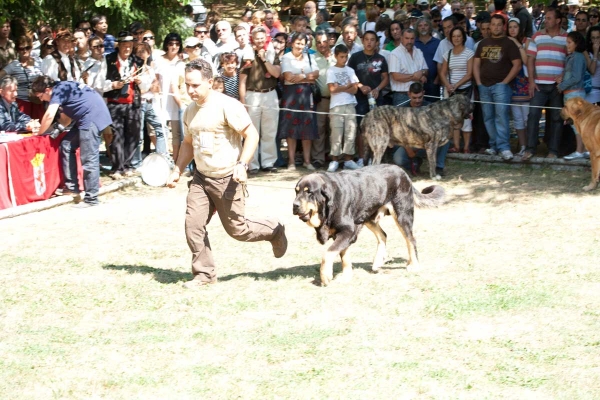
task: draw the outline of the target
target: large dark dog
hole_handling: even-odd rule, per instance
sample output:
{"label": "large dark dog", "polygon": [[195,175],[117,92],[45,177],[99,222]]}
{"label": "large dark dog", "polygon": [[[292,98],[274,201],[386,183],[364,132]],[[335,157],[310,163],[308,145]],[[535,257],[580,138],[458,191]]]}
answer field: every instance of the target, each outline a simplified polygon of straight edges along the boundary
{"label": "large dark dog", "polygon": [[412,231],[414,215],[414,206],[435,207],[443,202],[444,192],[442,187],[435,185],[426,188],[421,192],[414,188],[410,179],[400,167],[393,165],[379,165],[366,167],[356,171],[344,171],[340,173],[313,173],[300,179],[295,189],[297,194],[293,204],[293,213],[316,230],[318,240],[322,245],[331,237],[334,241],[323,257],[320,269],[321,284],[326,287],[333,278],[333,264],[336,257],[341,254],[343,279],[350,279],[352,272],[352,267],[347,249],[356,241],[363,224],[375,234],[378,244],[372,268],[375,273],[384,264],[386,256],[386,234],[379,225],[379,220],[386,215],[392,215],[408,246],[408,270],[415,270],[419,267],[416,244]]}
{"label": "large dark dog", "polygon": [[447,143],[452,134],[453,130],[462,127],[464,120],[472,111],[472,106],[469,98],[464,95],[456,95],[445,100],[437,102],[427,106],[418,108],[386,106],[378,107],[366,114],[361,123],[361,131],[365,140],[368,144],[365,148],[364,160],[369,160],[369,147],[373,154],[373,164],[379,164],[388,145],[397,145],[408,147],[425,148],[427,155],[431,179],[442,179],[435,173],[437,148]]}

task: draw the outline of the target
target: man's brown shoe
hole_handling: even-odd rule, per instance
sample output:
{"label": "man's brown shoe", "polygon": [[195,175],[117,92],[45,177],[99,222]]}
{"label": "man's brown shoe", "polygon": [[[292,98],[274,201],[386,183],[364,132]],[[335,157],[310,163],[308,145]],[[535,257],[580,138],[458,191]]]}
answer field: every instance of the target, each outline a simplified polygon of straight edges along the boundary
{"label": "man's brown shoe", "polygon": [[274,237],[271,242],[273,249],[273,253],[276,258],[281,258],[286,253],[288,244],[287,238],[285,232],[285,226],[279,223],[277,227],[275,228],[274,233]]}
{"label": "man's brown shoe", "polygon": [[182,285],[185,288],[189,289],[193,289],[198,288],[204,286],[215,284],[217,281],[216,279],[212,281],[203,281],[199,279],[196,278],[186,282]]}

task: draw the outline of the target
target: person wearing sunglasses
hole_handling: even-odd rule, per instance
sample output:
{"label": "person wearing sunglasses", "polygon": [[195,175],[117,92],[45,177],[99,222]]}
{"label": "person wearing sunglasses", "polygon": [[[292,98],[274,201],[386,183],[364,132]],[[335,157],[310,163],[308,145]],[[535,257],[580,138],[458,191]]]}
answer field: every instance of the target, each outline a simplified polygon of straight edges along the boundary
{"label": "person wearing sunglasses", "polygon": [[104,53],[105,56],[112,53],[116,51],[115,46],[115,37],[107,33],[108,29],[108,26],[106,18],[104,15],[97,15],[91,18],[90,23],[93,30],[93,35],[103,40],[105,48]]}
{"label": "person wearing sunglasses", "polygon": [[209,30],[206,24],[202,22],[195,24],[194,33],[194,37],[197,38],[199,42],[205,50],[213,56],[216,52],[216,47],[215,43],[211,40]]}
{"label": "person wearing sunglasses", "polygon": [[83,63],[82,70],[84,71],[82,74],[82,79],[84,83],[96,90],[101,95],[103,95],[105,91],[111,90],[110,83],[106,86],[106,73],[107,65],[103,54],[104,52],[104,45],[102,40],[97,37],[93,37],[88,40],[88,48],[90,49],[91,53],[90,57]]}
{"label": "person wearing sunglasses", "polygon": [[10,63],[0,71],[0,79],[7,75],[13,76],[17,81],[17,94],[16,101],[20,111],[35,119],[40,119],[44,113],[44,108],[41,102],[34,97],[30,98],[30,90],[31,84],[36,77],[42,75],[41,66],[41,59],[31,56],[32,48],[32,39],[27,36],[20,36],[16,42],[16,46],[18,58]]}

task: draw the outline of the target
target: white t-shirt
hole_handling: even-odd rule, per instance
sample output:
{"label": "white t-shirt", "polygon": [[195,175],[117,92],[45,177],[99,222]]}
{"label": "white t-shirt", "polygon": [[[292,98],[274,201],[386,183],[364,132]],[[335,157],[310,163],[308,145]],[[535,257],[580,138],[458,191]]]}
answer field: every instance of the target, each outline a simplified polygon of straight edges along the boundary
{"label": "white t-shirt", "polygon": [[[474,57],[474,52],[471,50],[465,47],[463,51],[459,55],[454,54],[453,50],[450,50],[443,55],[444,60],[448,62],[448,56],[452,51],[448,65],[449,79],[450,84],[455,84],[463,78],[467,73],[467,64],[470,59]],[[464,89],[470,86],[472,82],[468,81],[458,88],[460,89]]]}
{"label": "white t-shirt", "polygon": [[[358,83],[359,81],[353,69],[347,66],[341,68],[331,65],[327,71],[327,84],[336,83],[341,86],[347,85],[349,83]],[[331,93],[330,108],[331,109],[337,106],[354,104],[358,104],[354,95],[346,92],[341,92],[339,93]]]}

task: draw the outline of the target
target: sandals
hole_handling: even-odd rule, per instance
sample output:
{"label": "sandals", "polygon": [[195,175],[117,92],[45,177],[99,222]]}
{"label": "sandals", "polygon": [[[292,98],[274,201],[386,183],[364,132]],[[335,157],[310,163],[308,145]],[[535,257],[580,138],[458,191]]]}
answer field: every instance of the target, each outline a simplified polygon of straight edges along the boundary
{"label": "sandals", "polygon": [[454,147],[453,147],[449,149],[448,152],[449,153],[460,153],[460,150],[458,148]]}
{"label": "sandals", "polygon": [[533,157],[533,153],[529,152],[530,151],[525,151],[522,156],[521,159],[521,161],[528,161]]}

